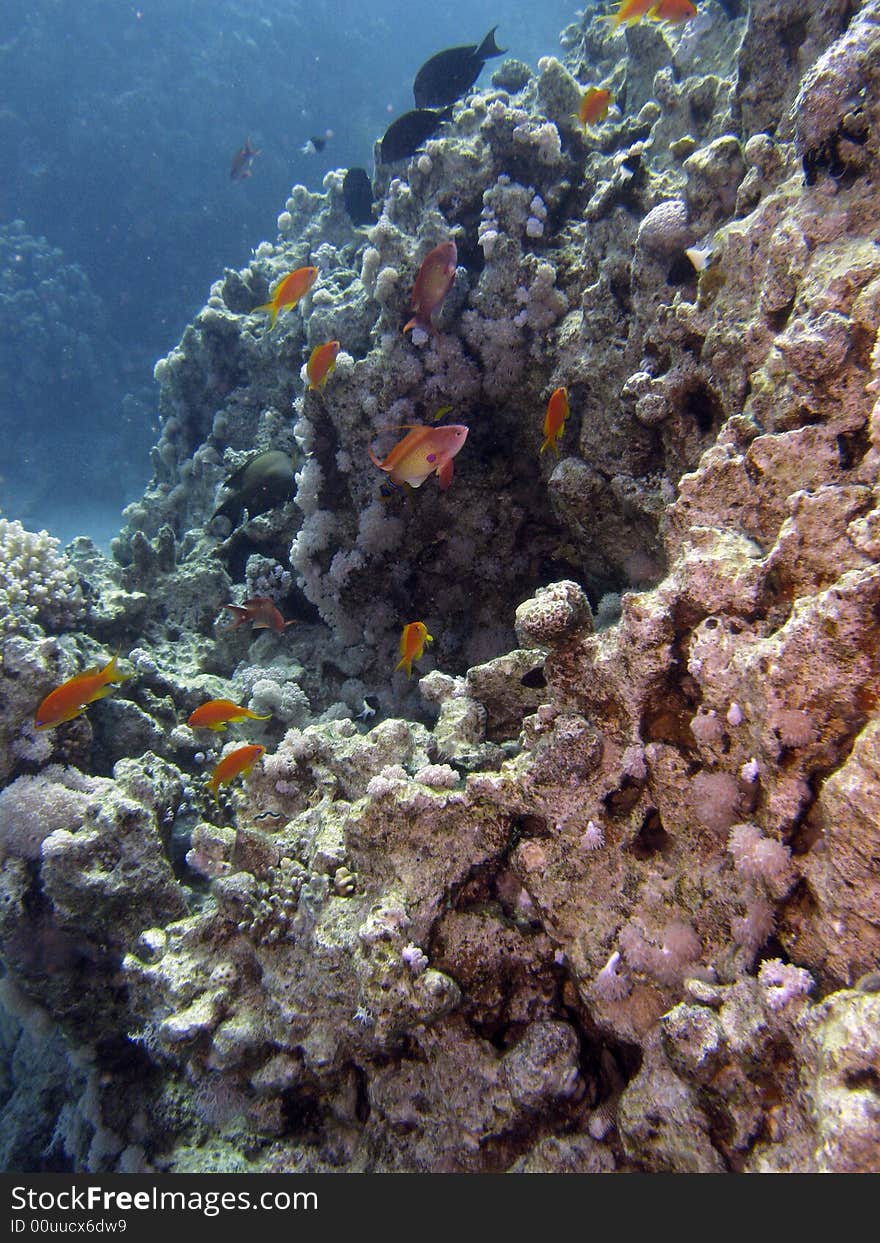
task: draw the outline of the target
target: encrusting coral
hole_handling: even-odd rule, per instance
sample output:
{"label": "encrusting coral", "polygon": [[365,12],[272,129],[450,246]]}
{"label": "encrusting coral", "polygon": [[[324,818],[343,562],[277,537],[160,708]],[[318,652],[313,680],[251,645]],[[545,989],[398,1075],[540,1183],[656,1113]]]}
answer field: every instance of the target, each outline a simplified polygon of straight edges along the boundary
{"label": "encrusting coral", "polygon": [[[880,250],[875,239],[880,105],[873,84],[880,0],[806,16],[810,61],[795,62],[780,0],[756,0],[735,18],[708,0],[693,24],[609,29],[589,12],[564,33],[565,63],[547,57],[535,76],[508,65],[410,162],[379,170],[376,225],[352,229],[335,172],[320,196],[294,187],[278,231],[242,273],[228,272],[158,373],[163,423],[153,482],[105,563],[81,540],[69,552],[84,589],[81,634],[58,637],[59,617],[41,615],[4,645],[1,691],[7,706],[1,802],[0,941],[8,974],[5,1003],[25,1030],[41,1008],[105,1071],[72,1078],[59,1143],[74,1169],[429,1170],[863,1171],[877,1168],[880,755]],[[448,492],[434,484],[383,501],[366,450],[392,425],[430,421],[448,405],[470,431]],[[204,779],[217,755],[182,722],[202,700],[223,696],[274,719],[248,724],[267,752],[247,781],[209,798]],[[138,675],[35,749],[26,723],[41,695],[112,639]],[[219,485],[255,451],[289,452],[298,477],[295,499],[236,524],[216,514]],[[400,333],[423,255],[454,237],[460,264],[432,334]],[[270,332],[254,310],[283,273],[310,262],[320,269],[313,291]],[[400,627],[418,615],[437,639],[418,681],[392,675]],[[292,628],[232,631],[222,606],[255,593],[273,598]],[[600,79],[625,103],[590,133],[570,122],[579,89]],[[565,385],[572,405],[556,459],[538,455],[547,396]],[[332,338],[343,345],[324,392],[306,391],[297,369],[313,346]],[[775,87],[766,107],[749,85],[757,69]],[[113,1084],[125,1088],[128,1117],[112,1109]]]}

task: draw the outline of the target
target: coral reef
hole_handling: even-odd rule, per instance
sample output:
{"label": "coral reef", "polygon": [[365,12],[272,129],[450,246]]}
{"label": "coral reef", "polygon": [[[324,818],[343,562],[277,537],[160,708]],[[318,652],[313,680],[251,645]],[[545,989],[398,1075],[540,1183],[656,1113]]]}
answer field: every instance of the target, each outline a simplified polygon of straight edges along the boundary
{"label": "coral reef", "polygon": [[[501,65],[490,88],[458,104],[447,132],[377,179],[378,223],[355,231],[344,216],[340,172],[316,195],[296,186],[279,219],[279,239],[213,286],[208,304],[157,371],[163,420],[153,482],[105,561],[84,541],[69,550],[85,610],[76,635],[39,610],[4,646],[4,790],[0,795],[0,946],[7,972],[4,1045],[20,1051],[12,1112],[26,1112],[25,1068],[60,1112],[52,1138],[23,1130],[9,1160],[89,1170],[858,1171],[877,1170],[880,751],[880,251],[876,239],[879,105],[868,47],[880,26],[880,0],[807,14],[798,58],[778,0],[756,0],[735,16],[711,0],[682,28],[644,23],[612,33],[588,11],[534,76]],[[470,429],[452,484],[383,498],[366,452],[392,426],[430,420],[445,406]],[[210,798],[204,778],[221,751],[182,723],[199,701],[223,694],[273,719],[246,727],[268,750],[249,778]],[[112,640],[138,675],[49,738],[26,733],[39,695]],[[215,514],[220,484],[256,450],[289,453],[297,481],[295,499],[236,523]],[[425,252],[453,236],[460,265],[432,334],[402,335],[412,284]],[[253,312],[282,273],[311,261],[320,271],[313,292],[272,331]],[[231,629],[221,607],[239,593],[269,595],[294,625],[282,632]],[[401,626],[418,615],[437,639],[416,680],[392,673]],[[586,134],[569,117],[579,89],[595,79],[611,82],[618,108]],[[538,454],[547,395],[565,384],[572,403],[558,461]],[[344,346],[323,394],[305,389],[298,368],[314,345],[332,337]],[[64,1089],[64,1051],[37,1052],[29,1033],[49,1016],[81,1053]],[[758,60],[775,85],[764,101],[752,86]],[[839,113],[848,92],[858,99],[858,130]]]}

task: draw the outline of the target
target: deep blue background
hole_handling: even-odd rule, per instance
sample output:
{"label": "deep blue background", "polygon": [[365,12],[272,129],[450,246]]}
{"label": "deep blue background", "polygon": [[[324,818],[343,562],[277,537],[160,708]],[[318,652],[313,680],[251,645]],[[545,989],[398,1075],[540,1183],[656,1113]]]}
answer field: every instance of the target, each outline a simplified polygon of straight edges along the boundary
{"label": "deep blue background", "polygon": [[[505,6],[485,0],[374,0],[309,0],[142,0],[0,0],[0,227],[21,219],[27,233],[58,249],[46,263],[58,271],[77,264],[103,307],[103,323],[84,315],[80,346],[99,361],[78,383],[76,359],[22,393],[21,340],[0,350],[0,509],[31,527],[47,525],[65,539],[80,531],[106,537],[122,504],[136,496],[149,476],[147,450],[156,437],[152,364],[173,346],[225,266],[241,267],[261,240],[275,238],[277,216],[296,181],[318,190],[327,169],[371,163],[373,144],[394,116],[412,106],[411,82],[422,61],[445,46],[478,41],[497,22],[499,44],[534,66],[541,55],[558,53],[558,34],[577,14],[570,0],[542,0]],[[32,345],[52,329],[48,317],[72,314],[67,303],[59,312],[50,277],[39,287],[39,312],[29,319],[26,338]],[[230,181],[230,160],[247,135],[261,151],[248,181]],[[319,156],[300,152],[308,137],[331,129],[334,135]],[[13,301],[6,281],[6,322],[21,323],[21,288]],[[0,270],[0,333],[3,326],[4,281]],[[479,80],[488,84],[492,61]],[[27,418],[27,435],[14,434]],[[67,271],[66,287],[80,283]]]}

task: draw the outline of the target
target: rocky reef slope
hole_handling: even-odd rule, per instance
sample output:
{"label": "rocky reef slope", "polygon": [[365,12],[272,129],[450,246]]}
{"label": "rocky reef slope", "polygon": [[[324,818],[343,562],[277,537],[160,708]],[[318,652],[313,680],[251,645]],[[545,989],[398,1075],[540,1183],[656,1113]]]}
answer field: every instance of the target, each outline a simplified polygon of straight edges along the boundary
{"label": "rocky reef slope", "polygon": [[[224,1170],[851,1171],[876,1169],[880,1128],[880,489],[880,250],[876,238],[880,144],[880,2],[708,4],[683,28],[641,24],[615,34],[589,16],[563,33],[564,58],[542,60],[537,76],[510,60],[411,161],[378,171],[379,221],[354,230],[343,208],[341,173],[317,196],[298,187],[249,269],[227,273],[158,373],[163,424],[152,483],[106,562],[81,540],[67,554],[9,524],[0,531],[0,588],[7,593],[2,676],[0,940],[4,960],[5,1168]],[[382,500],[366,450],[391,425],[425,421],[446,405],[471,429],[451,487]],[[202,699],[224,694],[272,718],[247,729],[268,751],[249,781],[212,800],[204,785],[211,752],[182,720]],[[62,730],[36,734],[29,723],[41,696],[100,653],[121,643],[137,676]],[[216,516],[222,482],[256,450],[283,449],[296,463],[296,494],[262,515]],[[460,265],[434,338],[400,334],[420,259],[454,236]],[[307,301],[270,330],[256,308],[280,274],[309,262],[321,275]],[[412,684],[391,672],[400,625],[418,615],[436,638],[433,670]],[[219,620],[227,601],[267,594],[297,626],[257,635]],[[559,460],[538,453],[548,393],[566,385],[572,409]],[[299,371],[310,347],[332,337],[343,347],[324,394],[305,389]],[[584,132],[571,117],[585,85],[607,82],[617,103],[603,127]]]}

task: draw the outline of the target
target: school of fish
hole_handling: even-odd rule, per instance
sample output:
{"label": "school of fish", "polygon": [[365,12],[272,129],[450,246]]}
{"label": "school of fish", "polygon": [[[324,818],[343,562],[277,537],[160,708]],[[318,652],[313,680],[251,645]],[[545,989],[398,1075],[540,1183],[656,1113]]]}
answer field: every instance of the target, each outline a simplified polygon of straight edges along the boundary
{"label": "school of fish", "polygon": [[[443,50],[432,57],[417,72],[414,88],[416,109],[399,117],[386,132],[379,151],[384,162],[410,157],[453,112],[453,103],[475,83],[485,61],[504,52],[495,42],[495,26],[480,43]],[[418,488],[434,473],[443,492],[453,484],[454,459],[468,439],[468,426],[439,422],[453,407],[441,406],[429,423],[403,425],[406,434],[381,460],[367,444],[367,454],[393,491]],[[212,517],[225,516],[235,525],[244,511],[250,517],[282,502],[292,491],[293,469],[287,454],[271,451],[255,456],[225,482],[229,495]],[[66,680],[42,699],[34,715],[34,728],[39,731],[56,728],[81,716],[89,706],[112,693],[116,686],[137,676],[119,670],[117,651],[103,667],[93,667]],[[401,332],[420,329],[439,342],[440,336],[435,320],[455,280],[458,261],[457,243],[451,238],[437,243],[423,258],[415,278],[410,303],[411,316]],[[698,13],[692,0],[624,0],[606,18],[613,30],[647,20],[681,24]],[[269,301],[254,309],[269,314],[269,331],[274,330],[280,314],[296,307],[316,284],[319,268],[309,265],[290,271],[276,283]],[[190,729],[221,733],[230,725],[271,719],[223,697],[202,702],[186,719]],[[296,620],[285,619],[272,598],[253,597],[241,603],[224,605],[235,617],[227,629],[233,631],[245,624],[283,634]],[[248,776],[267,750],[263,744],[242,744],[225,754],[213,768],[206,785],[216,797],[222,786]],[[539,456],[551,448],[557,456],[570,412],[568,389],[561,385],[551,393],[546,407]],[[341,344],[336,339],[314,345],[304,369],[308,389],[322,395],[335,369]],[[434,641],[424,621],[418,620],[404,624],[399,641],[399,660],[393,672],[404,671],[410,679],[414,664],[424,657],[426,646]],[[584,91],[573,119],[585,129],[604,121],[614,100],[608,87],[590,86]],[[369,180],[362,169],[349,169],[346,205],[357,225],[368,219]],[[239,181],[251,178],[254,159],[261,153],[248,139],[232,159],[229,178]],[[697,252],[688,252],[696,268],[709,261]],[[306,145],[314,151],[322,150],[325,139],[310,139]],[[365,706],[363,720],[376,710]]]}

